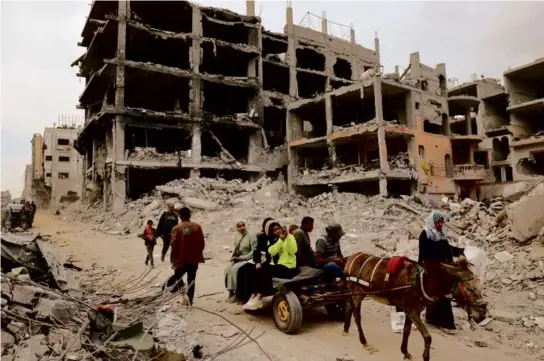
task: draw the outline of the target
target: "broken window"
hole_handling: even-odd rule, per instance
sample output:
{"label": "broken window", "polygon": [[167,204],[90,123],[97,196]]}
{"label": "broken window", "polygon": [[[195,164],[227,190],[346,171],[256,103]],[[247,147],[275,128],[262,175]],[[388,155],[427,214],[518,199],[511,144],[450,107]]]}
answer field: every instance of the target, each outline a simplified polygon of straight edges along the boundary
{"label": "broken window", "polygon": [[162,112],[184,111],[187,114],[189,106],[189,79],[172,75],[156,72],[152,72],[141,69],[126,67],[125,84],[125,97],[124,99],[126,107],[141,108]]}
{"label": "broken window", "polygon": [[263,128],[264,128],[268,144],[272,148],[280,146],[284,144],[286,140],[286,133],[285,129],[286,119],[286,110],[275,107],[264,107],[264,121]]}
{"label": "broken window", "polygon": [[415,102],[415,109],[418,110],[419,110],[420,106],[420,103],[419,102]]}
{"label": "broken window", "polygon": [[359,153],[359,148],[358,143],[350,143],[346,144],[336,145],[336,152],[337,160],[342,164],[347,165],[360,164]]}
{"label": "broken window", "polygon": [[489,130],[496,129],[508,125],[509,121],[509,116],[507,111],[508,103],[508,99],[505,93],[503,93],[496,96],[489,98],[483,99],[484,104],[483,125],[484,129]]}
{"label": "broken window", "polygon": [[325,114],[326,114],[325,107],[325,101],[321,99],[321,101],[314,103],[307,104],[299,108],[293,110],[294,115],[298,118],[301,123],[301,128],[303,128],[302,124],[305,121],[311,124],[311,129],[303,130],[303,137],[308,138],[320,137],[326,135],[327,129]]}
{"label": "broken window", "polygon": [[298,95],[302,98],[312,98],[317,96],[317,95],[325,93],[326,89],[326,81],[327,77],[323,75],[316,74],[302,71],[297,71],[296,78],[297,76]]}
{"label": "broken window", "polygon": [[127,60],[135,61],[139,62],[156,64],[184,69],[190,69],[189,55],[192,44],[192,39],[178,39],[167,37],[158,37],[144,30],[128,27],[127,33],[126,56]]}
{"label": "broken window", "polygon": [[412,192],[412,183],[410,180],[392,179],[388,179],[387,182],[387,191],[390,196],[395,197],[400,197],[401,195],[405,195],[410,196]]}
{"label": "broken window", "polygon": [[446,78],[442,75],[440,75],[438,76],[439,80],[439,85],[440,93],[439,95],[443,96],[447,96],[447,83]]}
{"label": "broken window", "polygon": [[158,167],[160,168],[151,169],[131,168],[127,169],[126,188],[127,186],[127,197],[130,199],[139,199],[142,195],[155,190],[156,185],[162,185],[174,180],[190,178],[190,169],[173,167],[175,168],[170,168]]}
{"label": "broken window", "polygon": [[248,77],[248,68],[251,60],[255,59],[256,55],[251,53],[244,52],[227,46],[218,46],[212,42],[205,42],[201,44],[202,54],[202,59],[199,70],[203,73],[237,77]]}
{"label": "broken window", "polygon": [[422,80],[420,86],[421,84],[421,88],[424,92],[425,91],[428,89],[428,81],[426,80]]}
{"label": "broken window", "polygon": [[398,92],[395,88],[395,92],[386,92],[382,91],[383,117],[385,121],[396,121],[398,124],[407,125],[408,120],[406,110],[407,98],[410,93],[408,92]]}
{"label": "broken window", "polygon": [[59,156],[58,159],[59,162],[68,162],[70,161],[70,157],[66,156]]}
{"label": "broken window", "polygon": [[544,176],[544,152],[536,152],[531,154],[531,157],[527,158],[522,158],[516,166],[517,172],[523,174],[527,175],[540,176]]}
{"label": "broken window", "polygon": [[351,80],[352,76],[352,71],[350,62],[348,60],[340,58],[337,58],[335,63],[333,67],[333,70],[336,77]]}
{"label": "broken window", "polygon": [[129,151],[129,158],[137,160],[160,161],[178,161],[178,156],[187,157],[187,151],[191,149],[192,141],[192,132],[183,128],[175,128],[166,126],[163,128],[158,124],[145,124],[133,125],[129,125],[125,126],[125,150]]}
{"label": "broken window", "polygon": [[372,89],[366,89],[364,97],[361,97],[361,92],[358,90],[347,93],[337,96],[332,96],[332,105],[333,125],[338,126],[347,126],[365,123],[375,118],[375,107]]}
{"label": "broken window", "polygon": [[325,71],[325,56],[317,51],[309,48],[304,47],[302,48],[296,48],[296,64],[297,68],[307,69],[319,71]]}
{"label": "broken window", "polygon": [[286,62],[286,54],[288,49],[288,45],[287,40],[276,38],[277,34],[270,34],[265,37],[263,33],[262,42],[262,54],[263,58],[273,61],[276,61],[284,63]]}
{"label": "broken window", "polygon": [[513,171],[511,166],[505,166],[505,171],[506,179],[507,183],[509,181],[513,181]]}
{"label": "broken window", "polygon": [[[201,152],[202,156],[213,157],[218,157],[228,162],[232,162],[237,161],[241,163],[247,163],[249,150],[249,144],[250,132],[242,129],[218,125],[210,125],[202,130],[201,141]],[[236,159],[229,159],[229,156],[224,150],[225,150]]]}
{"label": "broken window", "polygon": [[70,140],[68,139],[62,138],[58,138],[57,143],[57,145],[66,146],[70,145]]}
{"label": "broken window", "polygon": [[425,159],[426,154],[425,153],[425,147],[423,145],[419,145],[418,148],[418,153],[421,158]]}
{"label": "broken window", "polygon": [[192,33],[192,20],[193,12],[191,4],[187,2],[173,1],[156,1],[152,2],[140,1],[130,1],[130,9],[133,14],[133,19],[137,19],[148,26],[158,29],[179,33]]}
{"label": "broken window", "polygon": [[442,134],[442,129],[441,125],[438,125],[430,122],[429,120],[425,119],[424,122],[424,132],[435,134],[439,134],[438,135]]}
{"label": "broken window", "polygon": [[65,172],[59,172],[58,174],[58,178],[61,179],[68,179],[69,177],[69,173]]}
{"label": "broken window", "polygon": [[509,139],[505,136],[504,136],[499,139],[500,138],[494,138],[492,142],[493,150],[493,160],[496,161],[505,161],[510,153]]}
{"label": "broken window", "polygon": [[52,161],[52,156],[50,155],[46,156],[45,157],[45,161]]}
{"label": "broken window", "polygon": [[464,142],[452,142],[452,144],[453,164],[457,165],[462,164],[469,164],[470,162],[470,146]]}
{"label": "broken window", "polygon": [[503,180],[502,181],[501,167],[496,166],[494,167],[493,168],[493,172],[495,180],[495,182],[502,182]]}
{"label": "broken window", "polygon": [[214,21],[215,20],[212,16],[208,16],[203,13],[202,16],[202,22],[203,36],[209,38],[222,40],[234,44],[240,44],[249,45],[249,29],[245,25],[238,23],[225,24]]}
{"label": "broken window", "polygon": [[484,166],[485,169],[488,169],[489,167],[488,151],[475,151],[474,154],[474,160],[476,164]]}
{"label": "broken window", "polygon": [[405,170],[409,169],[410,165],[408,153],[408,146],[407,142],[403,136],[394,134],[386,134],[386,142],[388,162],[391,169]]}
{"label": "broken window", "polygon": [[330,163],[329,155],[327,147],[320,147],[318,148],[306,148],[300,149],[297,153],[298,165],[297,163],[298,168],[307,169],[318,170],[322,169]]}
{"label": "broken window", "polygon": [[248,113],[248,108],[249,100],[255,96],[255,89],[208,82],[203,83],[203,96],[204,100],[203,105],[203,110],[217,116],[227,116],[242,113]]}
{"label": "broken window", "polygon": [[288,95],[289,91],[290,84],[289,79],[290,79],[289,68],[285,66],[268,62],[263,62],[263,88],[264,90],[280,92],[280,93]]}

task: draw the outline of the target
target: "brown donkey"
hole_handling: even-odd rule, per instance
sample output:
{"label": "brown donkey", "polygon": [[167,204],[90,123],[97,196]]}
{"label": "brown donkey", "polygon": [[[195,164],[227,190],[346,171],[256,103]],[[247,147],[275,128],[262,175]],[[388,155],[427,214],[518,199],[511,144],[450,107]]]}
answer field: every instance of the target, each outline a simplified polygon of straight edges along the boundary
{"label": "brown donkey", "polygon": [[368,296],[381,303],[401,308],[407,316],[404,325],[401,351],[405,359],[413,359],[408,350],[408,340],[413,322],[417,327],[424,339],[424,350],[423,357],[424,361],[430,360],[430,354],[431,336],[421,319],[420,315],[426,305],[435,302],[440,298],[453,294],[459,304],[464,305],[470,320],[474,320],[478,323],[488,316],[487,307],[482,297],[481,287],[479,281],[469,269],[467,264],[460,266],[454,266],[438,262],[425,262],[422,266],[404,257],[382,258],[364,253],[356,253],[348,258],[344,271],[347,279],[351,296],[346,306],[344,329],[345,334],[349,332],[352,313],[358,329],[360,342],[366,346],[367,342],[361,324],[361,304],[363,299]]}

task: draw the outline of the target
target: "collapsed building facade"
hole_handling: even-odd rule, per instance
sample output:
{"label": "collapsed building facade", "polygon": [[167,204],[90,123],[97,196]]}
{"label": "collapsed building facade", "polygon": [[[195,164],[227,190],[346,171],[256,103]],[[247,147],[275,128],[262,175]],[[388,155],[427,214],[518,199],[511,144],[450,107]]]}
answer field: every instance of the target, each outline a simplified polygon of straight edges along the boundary
{"label": "collapsed building facade", "polygon": [[[487,197],[500,194],[505,182],[536,181],[544,177],[544,126],[541,121],[544,117],[544,57],[533,62],[504,72],[504,86],[496,79],[477,79],[448,90],[448,99],[453,131],[470,143],[469,147],[454,149],[454,165],[456,159],[475,163],[485,171],[479,174],[477,185],[482,197]],[[474,189],[473,183],[470,188]]]}
{"label": "collapsed building facade", "polygon": [[263,175],[285,174],[290,189],[310,195],[332,188],[371,194],[409,195],[417,192],[432,198],[444,195],[477,197],[478,185],[487,179],[489,173],[484,163],[485,129],[478,125],[480,100],[453,93],[448,94],[445,65],[429,66],[421,63],[418,52],[411,54],[406,71],[386,74],[381,71],[379,40],[375,39],[374,50],[356,44],[354,30],[350,29],[349,40],[329,36],[327,19],[321,18],[321,32],[294,24],[292,7],[287,6],[284,33],[266,31],[255,13],[254,1],[246,1],[246,16],[226,10],[199,6],[188,2],[94,1],[82,33],[81,45],[88,50],[76,62],[87,84],[80,98],[80,107],[85,109],[85,125],[78,137],[75,148],[84,156],[85,188],[99,190],[106,208],[123,210],[126,198],[135,198],[173,179],[202,176],[253,180]]}

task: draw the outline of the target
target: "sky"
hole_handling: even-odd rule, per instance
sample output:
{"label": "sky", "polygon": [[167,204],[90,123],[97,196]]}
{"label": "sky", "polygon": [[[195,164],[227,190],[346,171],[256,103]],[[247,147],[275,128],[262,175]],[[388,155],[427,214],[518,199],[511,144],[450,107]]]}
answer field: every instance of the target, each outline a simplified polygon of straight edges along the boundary
{"label": "sky", "polygon": [[[462,82],[468,81],[472,73],[489,77],[501,77],[506,68],[518,66],[544,56],[544,22],[541,17],[544,12],[544,2],[419,2],[299,1],[292,1],[295,23],[300,23],[308,12],[321,15],[324,10],[329,20],[346,25],[354,24],[357,43],[372,49],[375,32],[379,36],[382,63],[386,72],[392,71],[395,65],[406,66],[411,52],[419,51],[422,63],[433,66],[438,63],[446,63],[447,78],[455,78]],[[83,89],[84,81],[76,76],[77,70],[69,65],[85,51],[77,45],[90,6],[90,1],[4,1],[0,2],[0,76],[1,190],[9,189],[16,198],[22,193],[25,164],[31,163],[31,138],[34,133],[43,133],[45,126],[52,126],[59,114],[82,115],[82,111],[76,109],[78,98]],[[276,1],[256,1],[256,13],[261,16],[265,29],[281,32],[285,23],[286,0]],[[245,13],[245,1],[196,1],[205,5],[228,8],[239,13]],[[331,35],[342,36],[341,27],[330,26]],[[320,23],[313,17],[313,27]]]}

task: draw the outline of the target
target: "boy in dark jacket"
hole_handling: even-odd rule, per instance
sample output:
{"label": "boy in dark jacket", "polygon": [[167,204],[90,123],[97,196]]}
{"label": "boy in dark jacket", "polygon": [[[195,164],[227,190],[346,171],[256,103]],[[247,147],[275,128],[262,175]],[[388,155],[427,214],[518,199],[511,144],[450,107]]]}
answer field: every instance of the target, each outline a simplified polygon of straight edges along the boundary
{"label": "boy in dark jacket", "polygon": [[144,239],[147,252],[147,256],[145,261],[145,265],[151,263],[151,267],[154,267],[153,253],[154,247],[156,244],[157,232],[153,225],[153,221],[148,219],[146,227],[143,233],[138,237]]}

